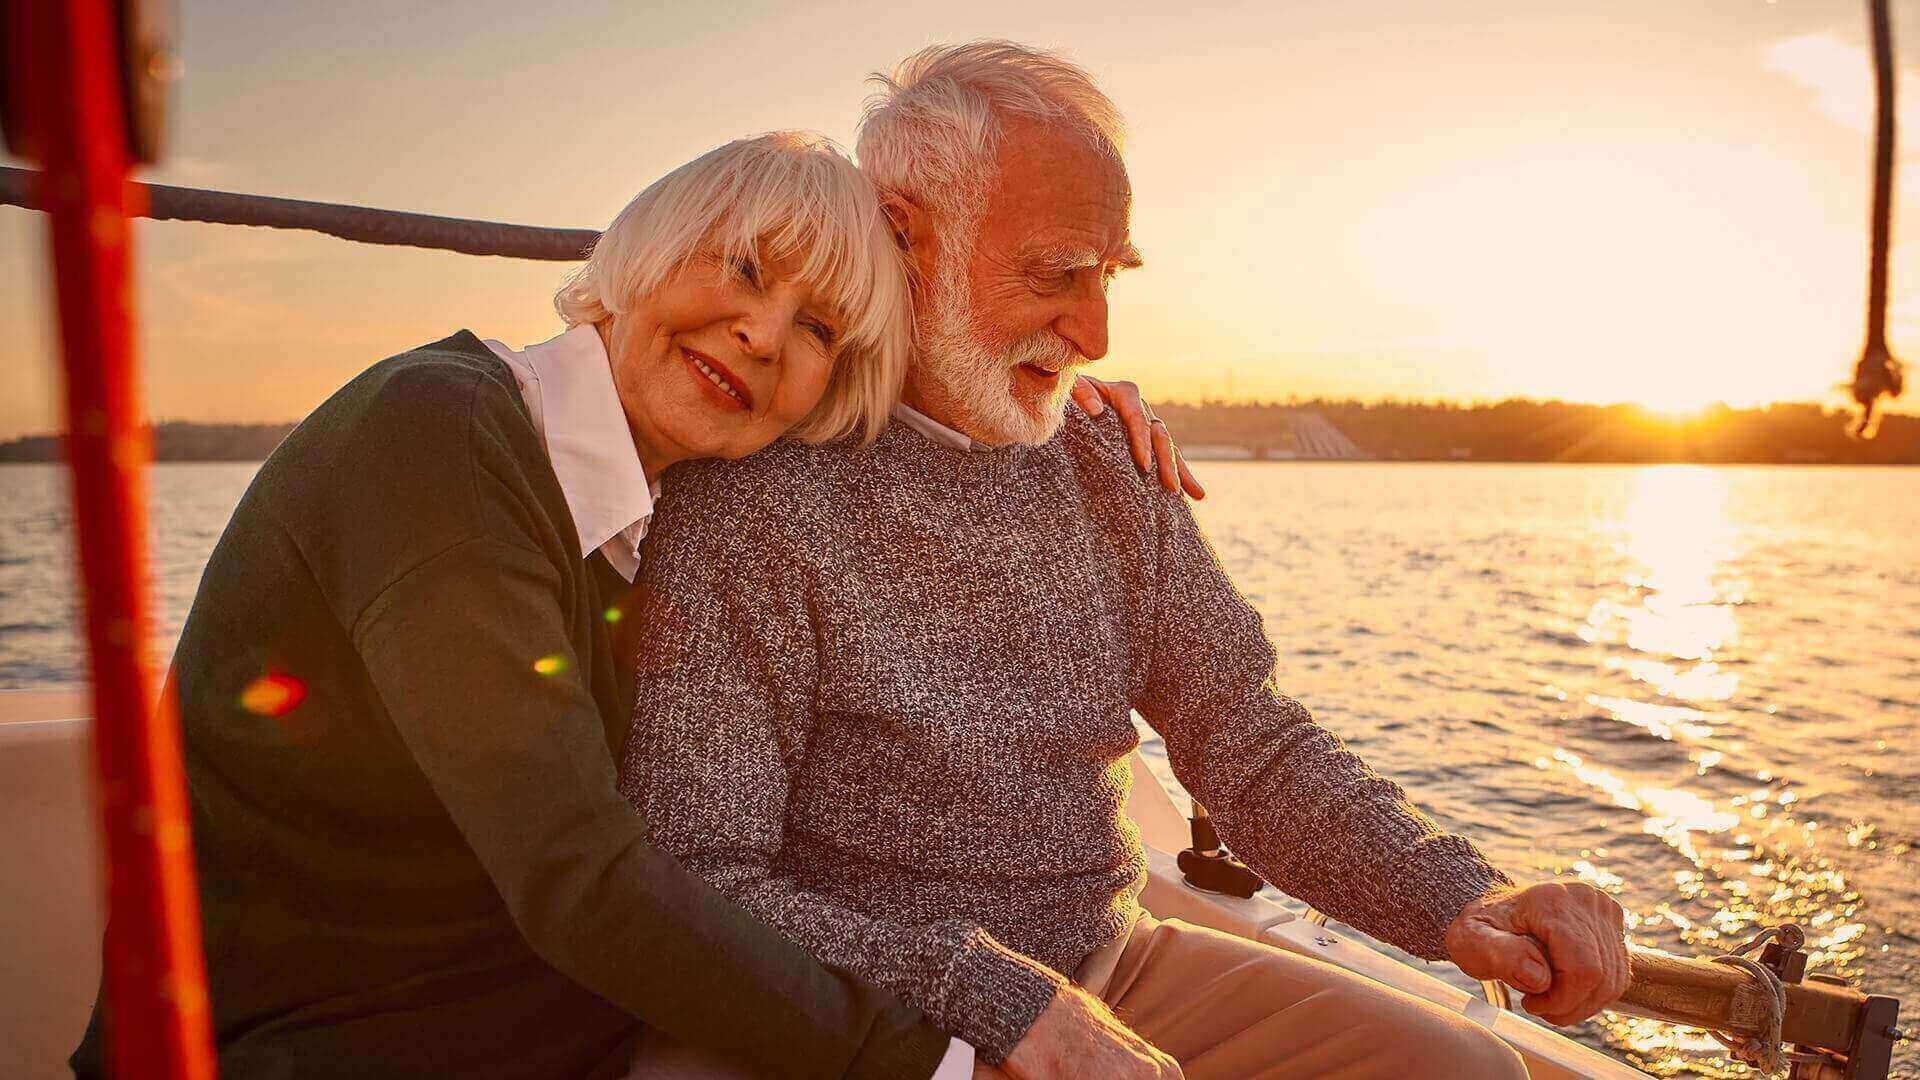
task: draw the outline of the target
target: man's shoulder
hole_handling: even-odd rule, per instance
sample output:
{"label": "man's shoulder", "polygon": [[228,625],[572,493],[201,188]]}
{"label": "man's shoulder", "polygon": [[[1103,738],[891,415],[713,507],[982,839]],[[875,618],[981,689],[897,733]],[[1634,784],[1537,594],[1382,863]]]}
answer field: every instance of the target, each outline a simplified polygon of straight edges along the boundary
{"label": "man's shoulder", "polygon": [[680,463],[666,473],[663,486],[667,497],[681,501],[720,499],[730,502],[786,501],[825,493],[834,486],[835,478],[853,469],[864,448],[849,442],[811,443],[789,437],[780,439],[752,455],[737,459],[707,458]]}
{"label": "man's shoulder", "polygon": [[892,472],[912,466],[912,443],[916,437],[894,421],[870,445],[843,439],[812,443],[796,438],[781,438],[760,452],[735,459],[715,457],[682,463],[666,473],[662,510],[667,500],[706,508],[715,503],[803,508],[836,503]]}
{"label": "man's shoulder", "polygon": [[686,544],[707,545],[716,537],[750,537],[791,546],[818,535],[823,523],[832,521],[845,496],[867,481],[867,473],[882,461],[872,453],[877,448],[846,441],[811,443],[784,437],[752,455],[737,459],[710,458],[684,462],[665,472],[654,523],[649,532],[649,551]]}
{"label": "man's shoulder", "polygon": [[1057,443],[1083,482],[1131,502],[1157,499],[1166,494],[1152,478],[1141,473],[1133,460],[1126,431],[1116,412],[1110,408],[1095,416],[1089,416],[1075,403],[1069,403]]}

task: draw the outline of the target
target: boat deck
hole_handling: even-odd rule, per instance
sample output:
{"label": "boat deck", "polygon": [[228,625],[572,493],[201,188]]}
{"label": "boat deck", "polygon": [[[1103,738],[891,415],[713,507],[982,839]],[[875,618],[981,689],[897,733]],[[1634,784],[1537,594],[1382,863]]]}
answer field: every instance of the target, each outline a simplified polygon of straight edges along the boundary
{"label": "boat deck", "polygon": [[0,690],[0,724],[40,722],[67,719],[84,719],[90,715],[91,709],[88,692],[82,688],[46,690]]}
{"label": "boat deck", "polygon": [[[0,785],[15,825],[0,846],[0,979],[0,1044],[12,1060],[7,1076],[38,1080],[66,1077],[65,1058],[79,1040],[97,987],[103,902],[88,753],[88,693],[82,689],[0,691]],[[1132,761],[1136,786],[1128,808],[1149,848],[1149,879],[1142,901],[1162,917],[1178,917],[1332,963],[1428,1000],[1494,1031],[1526,1056],[1535,1080],[1563,1080],[1580,1077],[1629,1080],[1644,1075],[1517,1013],[1503,1012],[1415,967],[1404,965],[1332,930],[1314,925],[1264,896],[1243,900],[1195,891],[1182,881],[1172,853],[1187,845],[1185,820],[1138,753]]]}

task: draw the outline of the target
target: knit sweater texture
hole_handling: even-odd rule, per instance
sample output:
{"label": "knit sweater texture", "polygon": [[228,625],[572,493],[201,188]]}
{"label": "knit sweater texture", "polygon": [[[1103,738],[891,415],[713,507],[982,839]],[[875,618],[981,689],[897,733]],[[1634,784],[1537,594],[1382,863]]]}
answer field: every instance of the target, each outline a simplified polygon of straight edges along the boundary
{"label": "knit sweater texture", "polygon": [[622,789],[650,821],[655,842],[830,964],[845,964],[898,993],[997,1063],[1013,1048],[1077,963],[1130,927],[1146,872],[1141,838],[1125,812],[1136,709],[1164,738],[1176,777],[1208,807],[1232,848],[1276,886],[1339,919],[1427,959],[1442,959],[1444,929],[1465,904],[1505,880],[1469,841],[1442,831],[1275,685],[1276,656],[1257,613],[1233,586],[1183,501],[1139,476],[1114,416],[1092,419],[1070,407],[1064,429],[1046,444],[974,453],[938,444],[896,422],[870,448],[785,442],[742,462],[704,462],[674,471],[657,511],[635,610],[641,626],[634,723],[622,763]]}

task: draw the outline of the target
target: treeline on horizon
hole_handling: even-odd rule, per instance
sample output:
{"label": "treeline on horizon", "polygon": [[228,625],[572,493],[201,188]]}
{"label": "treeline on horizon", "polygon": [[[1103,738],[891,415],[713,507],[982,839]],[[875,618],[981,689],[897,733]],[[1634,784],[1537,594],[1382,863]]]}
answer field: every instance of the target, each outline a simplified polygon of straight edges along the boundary
{"label": "treeline on horizon", "polygon": [[[187,421],[164,421],[150,428],[155,461],[250,462],[263,460],[294,428],[294,423],[266,424],[209,424]],[[39,435],[20,438],[0,444],[0,462],[48,462],[65,460],[65,436]]]}
{"label": "treeline on horizon", "polygon": [[[1327,420],[1369,456],[1381,460],[1636,463],[1920,464],[1920,416],[1886,415],[1875,440],[1849,438],[1850,414],[1798,402],[1743,410],[1715,407],[1690,418],[1667,418],[1633,405],[1593,405],[1522,399],[1471,405],[1409,401],[1364,402],[1316,399],[1258,403],[1169,403],[1155,406],[1181,444],[1201,453],[1222,446],[1271,456],[1293,450],[1293,418],[1309,412]],[[293,424],[212,424],[167,420],[151,428],[156,461],[261,461],[293,429]],[[64,460],[63,437],[42,435],[0,443],[0,462],[46,462]]]}
{"label": "treeline on horizon", "polygon": [[1155,406],[1181,445],[1201,451],[1219,446],[1280,453],[1292,449],[1292,417],[1314,413],[1332,424],[1369,456],[1382,460],[1619,463],[1784,464],[1920,464],[1920,415],[1886,414],[1873,440],[1851,438],[1852,414],[1810,403],[1782,403],[1754,409],[1709,408],[1694,416],[1670,418],[1633,404],[1595,405],[1523,399],[1477,404],[1406,401],[1364,402],[1314,399],[1272,403],[1209,402]]}

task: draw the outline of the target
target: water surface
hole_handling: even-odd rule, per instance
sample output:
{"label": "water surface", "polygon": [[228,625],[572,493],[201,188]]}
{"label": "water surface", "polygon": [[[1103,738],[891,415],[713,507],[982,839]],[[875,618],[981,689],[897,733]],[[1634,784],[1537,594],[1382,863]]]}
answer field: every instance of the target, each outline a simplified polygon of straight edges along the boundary
{"label": "water surface", "polygon": [[[1574,875],[1614,892],[1629,909],[1632,939],[1693,956],[1729,949],[1761,926],[1791,919],[1807,927],[1816,965],[1905,1000],[1910,1024],[1920,1012],[1920,867],[1912,850],[1920,831],[1920,470],[1756,467],[1213,463],[1201,466],[1212,496],[1195,509],[1237,582],[1262,613],[1280,653],[1280,684],[1449,827],[1472,835],[1516,878]],[[71,539],[62,475],[55,467],[0,465],[0,687],[72,685],[86,677],[72,630]],[[207,555],[254,469],[248,465],[161,465],[153,471],[160,656],[177,634]],[[1647,1022],[1598,1020],[1578,1035],[1658,1073],[1730,1074],[1710,1040]],[[1920,1076],[1920,1049],[1901,1047],[1896,1075]]]}

